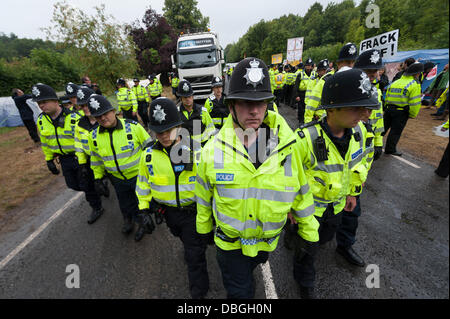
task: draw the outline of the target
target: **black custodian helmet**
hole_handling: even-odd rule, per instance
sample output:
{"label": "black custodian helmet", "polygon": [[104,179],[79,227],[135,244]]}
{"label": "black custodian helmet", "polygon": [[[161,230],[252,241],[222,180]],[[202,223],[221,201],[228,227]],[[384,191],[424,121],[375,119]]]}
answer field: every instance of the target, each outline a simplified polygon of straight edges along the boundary
{"label": "black custodian helmet", "polygon": [[370,69],[374,70],[376,69],[380,69],[383,67],[381,55],[379,50],[375,49],[371,49],[361,53],[357,59],[354,65],[354,68],[363,69]]}
{"label": "black custodian helmet", "polygon": [[422,73],[424,70],[424,64],[423,64],[419,62],[415,62],[409,66],[405,71],[403,74],[404,75],[413,75],[418,73]]}
{"label": "black custodian helmet", "polygon": [[337,73],[327,79],[323,87],[322,96],[320,109],[325,109],[351,107],[362,107],[370,109],[379,109],[378,94],[377,89],[372,85],[369,78],[366,73],[359,69],[351,69],[349,70]]}
{"label": "black custodian helmet", "polygon": [[177,89],[177,95],[183,97],[188,97],[194,95],[194,93],[192,87],[192,86],[189,81],[185,80],[181,80],[183,81],[180,81]]}
{"label": "black custodian helmet", "polygon": [[311,60],[313,59],[309,57],[306,61],[305,60],[304,66],[313,66],[314,64],[313,60]]}
{"label": "black custodian helmet", "polygon": [[317,66],[317,70],[327,70],[329,68],[329,64],[327,59],[326,59],[319,61],[319,62]]}
{"label": "black custodian helmet", "polygon": [[262,60],[252,57],[244,59],[237,64],[231,76],[228,95],[225,99],[225,101],[240,99],[254,101],[273,100],[274,96],[271,89],[270,78],[266,64]]}
{"label": "black custodian helmet", "polygon": [[174,127],[182,125],[183,122],[180,115],[178,109],[175,104],[171,99],[165,97],[161,97],[152,101],[150,108],[150,118],[149,129],[157,133],[161,133],[170,129]]}
{"label": "black custodian helmet", "polygon": [[70,98],[76,97],[77,91],[79,86],[71,82],[69,82],[66,86],[65,90],[66,92],[66,96]]}
{"label": "black custodian helmet", "polygon": [[358,56],[358,51],[356,45],[352,43],[346,43],[341,49],[338,56],[337,62],[343,61],[347,60],[352,61],[356,60]]}
{"label": "black custodian helmet", "polygon": [[95,116],[100,116],[112,110],[116,110],[114,108],[108,100],[104,96],[96,94],[92,94],[94,95],[91,95],[88,101],[88,107],[90,111],[92,116],[97,117]]}
{"label": "black custodian helmet", "polygon": [[57,100],[58,102],[58,98],[56,93],[53,88],[45,84],[40,83],[36,83],[38,84],[33,85],[32,90],[33,101],[37,102],[41,101],[52,100]]}
{"label": "black custodian helmet", "polygon": [[85,86],[80,86],[76,93],[77,100],[76,104],[79,105],[83,105],[88,104],[89,98],[92,95],[96,93],[92,90],[92,89]]}
{"label": "black custodian helmet", "polygon": [[212,87],[222,87],[223,85],[222,79],[219,77],[214,77],[212,80]]}

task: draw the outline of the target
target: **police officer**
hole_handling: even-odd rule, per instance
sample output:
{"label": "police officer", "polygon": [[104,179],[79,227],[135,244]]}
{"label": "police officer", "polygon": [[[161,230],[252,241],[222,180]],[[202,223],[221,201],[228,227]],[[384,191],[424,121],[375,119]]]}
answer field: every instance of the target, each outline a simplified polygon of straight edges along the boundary
{"label": "police officer", "polygon": [[137,99],[138,107],[138,113],[141,118],[145,128],[147,128],[149,120],[148,115],[148,108],[150,99],[147,91],[141,84],[140,86],[140,81],[137,77],[133,79],[134,85],[131,90],[133,92]]}
{"label": "police officer", "polygon": [[172,72],[170,78],[171,85],[172,89],[172,93],[176,98],[177,96],[177,90],[180,80],[178,77],[177,72]]}
{"label": "police officer", "polygon": [[172,234],[181,239],[184,247],[184,255],[188,269],[189,287],[192,298],[204,298],[209,288],[209,282],[205,252],[206,244],[202,238],[196,231],[196,209],[194,188],[197,172],[198,159],[201,148],[199,143],[190,143],[188,133],[182,138],[179,133],[183,123],[179,112],[174,102],[167,98],[161,98],[151,102],[150,113],[150,129],[156,133],[157,140],[155,144],[148,148],[142,153],[139,168],[139,176],[136,188],[141,214],[149,214],[149,210],[158,211],[164,211],[163,215]]}
{"label": "police officer", "polygon": [[353,66],[358,56],[358,53],[356,45],[350,42],[346,44],[341,48],[341,49],[338,56],[337,63],[338,71],[344,71],[353,68]]}
{"label": "police officer", "polygon": [[212,81],[212,89],[213,93],[205,102],[205,107],[208,111],[210,116],[211,117],[215,127],[219,130],[223,125],[224,121],[225,121],[229,114],[229,110],[224,103],[223,84],[222,80],[218,77],[214,77]]}
{"label": "police officer", "polygon": [[97,214],[103,210],[100,197],[93,188],[84,188],[80,186],[80,169],[75,152],[75,129],[80,118],[80,115],[65,108],[61,108],[58,102],[58,98],[54,90],[49,86],[41,83],[37,83],[32,88],[33,100],[38,103],[39,107],[43,112],[39,115],[37,123],[41,141],[41,146],[47,162],[47,167],[53,174],[58,175],[60,172],[54,162],[55,158],[59,159],[63,175],[68,188],[78,191],[84,191],[85,197],[93,211],[90,216]]}
{"label": "police officer", "polygon": [[[80,110],[76,108],[77,102],[77,91],[79,87],[75,84],[71,82],[70,82],[66,85],[65,89],[66,95],[65,95],[70,101],[76,111]],[[84,115],[83,113],[82,116]]]}
{"label": "police officer", "polygon": [[115,110],[107,99],[103,95],[92,94],[89,99],[89,110],[99,124],[99,126],[92,130],[89,136],[89,147],[91,154],[91,161],[90,166],[94,173],[95,181],[95,186],[99,193],[103,194],[105,192],[102,178],[106,176],[109,178],[116,192],[120,207],[124,220],[124,224],[122,228],[122,233],[128,234],[134,229],[134,221],[143,222],[137,218],[138,208],[138,200],[135,193],[139,164],[140,156],[145,146],[151,141],[150,137],[143,127],[135,121],[128,119],[120,119],[116,117]]}
{"label": "police officer", "polygon": [[[88,101],[90,96],[96,92],[86,86],[80,86],[78,89],[76,94],[77,98],[77,105],[85,116],[81,117],[75,129],[75,153],[78,160],[79,167],[79,183],[81,188],[89,192],[96,192],[94,181],[94,175],[92,170],[90,167],[90,152],[88,140],[90,132],[98,126],[98,124],[94,117],[91,115],[88,106]],[[90,224],[94,223],[104,212],[103,208],[99,209],[93,210],[87,222]],[[99,195],[104,195],[105,197],[109,197],[109,190],[105,181],[103,181],[104,185],[104,193]]]}
{"label": "police officer", "polygon": [[117,98],[118,106],[118,111],[122,114],[124,118],[133,120],[137,122],[138,121],[137,116],[138,106],[136,96],[128,87],[126,82],[123,78],[119,78],[116,83],[117,83],[118,90],[116,94]]}
{"label": "police officer", "polygon": [[406,69],[400,79],[392,83],[388,89],[386,95],[386,111],[384,115],[384,128],[386,133],[390,129],[386,142],[385,154],[391,154],[396,156],[400,156],[403,154],[397,151],[396,147],[402,132],[409,118],[416,118],[420,110],[421,102],[421,86],[418,81],[420,76],[424,69],[423,64],[419,62],[415,62]]}
{"label": "police officer", "polygon": [[208,239],[214,232],[214,240],[217,247],[217,258],[228,298],[254,298],[253,272],[256,266],[267,261],[269,252],[275,250],[289,211],[293,208],[295,218],[299,224],[299,234],[309,241],[318,241],[317,222],[313,217],[314,209],[312,196],[300,161],[292,151],[296,140],[295,135],[281,115],[267,110],[267,103],[274,98],[271,90],[269,73],[263,61],[256,58],[246,58],[237,64],[231,79],[229,93],[225,99],[231,114],[220,131],[204,147],[198,169],[195,192],[197,196],[197,231]]}
{"label": "police officer", "polygon": [[317,110],[320,104],[323,86],[325,82],[332,74],[329,68],[329,64],[327,59],[319,61],[317,68],[317,75],[316,79],[309,81],[305,97],[305,102],[306,106],[305,110],[304,121],[306,123],[319,119],[325,114],[324,110]]}
{"label": "police officer", "polygon": [[274,75],[275,87],[273,94],[275,95],[275,105],[280,106],[284,98],[283,92],[286,81],[286,72],[283,71],[283,66],[280,64],[278,67],[278,73]]}
{"label": "police officer", "polygon": [[285,66],[286,78],[286,82],[284,88],[285,88],[284,95],[285,100],[284,101],[285,104],[292,107],[292,102],[293,104],[292,98],[292,94],[294,85],[296,78],[296,76],[292,66],[288,64],[288,65]]}
{"label": "police officer", "polygon": [[308,58],[304,65],[304,69],[298,75],[294,87],[296,91],[296,98],[298,110],[298,119],[300,123],[304,123],[304,115],[306,106],[305,101],[306,92],[309,82],[315,79],[316,75],[314,71],[313,72],[314,63],[312,59]]}
{"label": "police officer", "polygon": [[[333,239],[336,230],[340,223],[340,213],[343,209],[352,211],[356,204],[356,196],[361,192],[363,183],[366,179],[368,170],[365,159],[366,153],[371,151],[366,149],[366,131],[360,120],[366,112],[365,108],[374,109],[379,107],[378,98],[366,74],[360,70],[355,69],[337,73],[329,78],[325,83],[322,96],[322,108],[326,109],[327,115],[319,122],[311,122],[305,125],[297,131],[298,138],[295,146],[299,156],[303,160],[300,164],[306,168],[306,175],[314,196],[315,216],[320,225],[319,231],[320,245]],[[315,271],[314,262],[318,244],[313,242],[308,242],[297,236],[294,258],[294,277],[299,285],[302,298],[314,298]]]}
{"label": "police officer", "polygon": [[[356,207],[351,211],[347,210],[343,210],[341,214],[341,223],[336,233],[336,237],[337,245],[336,252],[345,258],[351,264],[362,267],[366,264],[363,259],[352,247],[356,241],[356,233],[358,225],[358,219],[361,215],[361,210],[360,195],[356,197]],[[371,110],[369,115],[363,121],[367,131],[368,140],[370,145],[365,145],[374,148],[374,154],[367,153],[372,156],[367,158],[367,167],[370,168],[373,161],[378,159],[382,153],[383,139],[381,135],[383,131],[383,115],[381,99],[381,91],[376,89],[379,105],[379,109]],[[374,83],[379,69],[382,69],[382,58],[379,50],[375,49],[370,49],[360,54],[356,60],[353,68],[361,69],[367,76],[370,82]]]}
{"label": "police officer", "polygon": [[153,74],[148,76],[149,81],[150,81],[148,86],[147,87],[148,92],[152,100],[152,101],[157,98],[160,97],[163,90],[162,86],[160,82],[157,78],[156,75]]}
{"label": "police officer", "polygon": [[215,132],[215,127],[207,109],[194,102],[194,93],[191,84],[186,80],[182,80],[179,84],[177,94],[181,98],[181,102],[178,107],[183,123],[182,127],[188,130],[192,139],[203,144],[207,142],[212,134]]}

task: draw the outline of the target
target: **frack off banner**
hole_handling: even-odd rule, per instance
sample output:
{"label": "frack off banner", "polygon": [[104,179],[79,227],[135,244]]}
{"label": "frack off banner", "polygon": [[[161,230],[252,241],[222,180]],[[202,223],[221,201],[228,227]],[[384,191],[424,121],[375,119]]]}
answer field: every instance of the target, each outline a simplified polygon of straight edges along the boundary
{"label": "frack off banner", "polygon": [[381,51],[381,57],[391,57],[396,55],[398,46],[399,34],[399,29],[391,31],[376,36],[374,37],[363,40],[360,44],[360,53],[370,49],[377,49]]}

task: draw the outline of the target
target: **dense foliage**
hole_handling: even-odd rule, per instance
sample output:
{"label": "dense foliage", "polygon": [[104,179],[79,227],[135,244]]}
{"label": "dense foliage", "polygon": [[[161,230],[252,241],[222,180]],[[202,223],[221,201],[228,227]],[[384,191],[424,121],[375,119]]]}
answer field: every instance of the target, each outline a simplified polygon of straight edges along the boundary
{"label": "dense foliage", "polygon": [[[303,58],[311,57],[316,61],[323,58],[336,59],[341,46],[348,42],[353,42],[358,45],[361,40],[395,29],[400,29],[399,50],[427,49],[438,48],[449,48],[449,2],[444,0],[362,0],[358,6],[353,0],[345,0],[339,3],[332,2],[324,8],[320,3],[314,3],[303,17],[292,14],[269,21],[262,20],[253,26],[235,43],[228,45],[225,50],[228,62],[237,62],[245,56],[258,56],[269,64],[272,54],[282,53],[286,56],[287,39],[297,37],[304,37],[304,47]],[[365,22],[371,12],[366,10],[369,4],[376,4],[380,10],[379,28],[368,28]]]}

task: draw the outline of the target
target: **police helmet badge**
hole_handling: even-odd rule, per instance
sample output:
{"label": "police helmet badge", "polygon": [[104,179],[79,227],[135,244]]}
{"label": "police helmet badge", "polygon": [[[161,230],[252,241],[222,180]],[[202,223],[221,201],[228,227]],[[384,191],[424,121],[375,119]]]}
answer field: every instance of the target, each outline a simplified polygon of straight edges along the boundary
{"label": "police helmet badge", "polygon": [[260,62],[255,59],[252,59],[254,60],[249,62],[250,66],[250,68],[246,68],[247,71],[244,77],[247,81],[246,85],[247,84],[252,84],[254,88],[256,88],[258,84],[262,84],[262,80],[263,80],[265,76],[263,73],[263,69],[259,67]]}
{"label": "police helmet badge", "polygon": [[73,91],[73,89],[71,85],[67,85],[67,89],[66,87],[67,92],[72,93]]}
{"label": "police helmet badge", "polygon": [[380,58],[379,53],[378,51],[374,51],[371,56],[370,59],[371,63],[375,64],[378,63],[378,62]]}
{"label": "police helmet badge", "polygon": [[350,46],[348,51],[349,55],[354,55],[356,52],[356,47],[353,45]]}
{"label": "police helmet badge", "polygon": [[96,110],[98,110],[100,107],[100,105],[98,101],[93,98],[91,98],[89,102],[90,106],[91,107]]}
{"label": "police helmet badge", "polygon": [[183,88],[182,86],[183,91],[188,92],[189,90],[189,85],[186,83],[184,83]]}
{"label": "police helmet badge", "polygon": [[77,98],[81,100],[85,97],[85,96],[82,90],[80,88],[77,92]]}
{"label": "police helmet badge", "polygon": [[155,106],[155,110],[153,111],[153,115],[154,119],[160,123],[161,123],[165,120],[166,114],[160,105],[159,104]]}
{"label": "police helmet badge", "polygon": [[35,86],[33,86],[32,90],[32,94],[37,97],[41,94],[40,93],[39,89]]}
{"label": "police helmet badge", "polygon": [[362,72],[360,76],[361,76],[360,85],[358,88],[360,89],[363,94],[371,92],[372,88],[372,83],[371,85],[370,80],[366,73]]}

